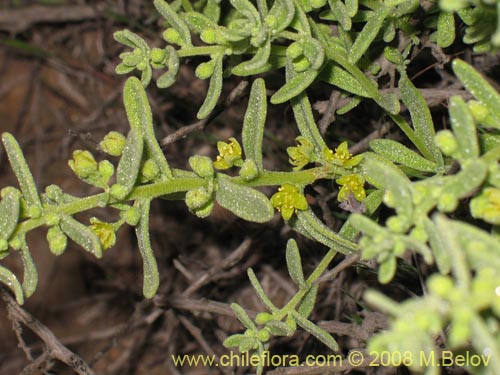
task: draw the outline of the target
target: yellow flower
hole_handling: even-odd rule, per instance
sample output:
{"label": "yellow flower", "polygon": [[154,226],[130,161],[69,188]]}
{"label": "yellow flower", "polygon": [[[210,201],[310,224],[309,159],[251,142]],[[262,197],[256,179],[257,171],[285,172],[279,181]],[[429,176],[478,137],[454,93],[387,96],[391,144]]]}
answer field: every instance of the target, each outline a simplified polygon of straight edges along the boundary
{"label": "yellow flower", "polygon": [[94,217],[90,219],[91,225],[89,226],[92,231],[97,235],[101,244],[103,251],[111,247],[115,244],[116,240],[116,235],[114,230],[111,224],[101,221]]}
{"label": "yellow flower", "polygon": [[314,147],[312,143],[306,138],[302,136],[296,138],[298,145],[297,147],[288,147],[287,152],[290,157],[289,162],[294,166],[293,170],[295,171],[300,170],[306,165],[312,161],[314,154]]}
{"label": "yellow flower", "polygon": [[347,175],[343,176],[336,180],[337,184],[342,185],[337,197],[338,201],[343,201],[347,199],[350,192],[352,192],[356,200],[363,201],[366,197],[366,193],[364,187],[364,179],[358,174],[353,174],[351,175]]}
{"label": "yellow flower", "polygon": [[297,210],[306,210],[308,206],[306,198],[301,194],[296,186],[289,184],[283,184],[278,190],[271,198],[271,202],[273,206],[280,212],[284,220],[289,220],[293,214]]}
{"label": "yellow flower", "polygon": [[220,141],[217,144],[219,154],[213,164],[214,167],[221,170],[228,169],[234,165],[241,166],[243,162],[242,157],[242,149],[239,143],[235,138],[231,137],[228,143]]}
{"label": "yellow flower", "polygon": [[489,187],[485,188],[481,194],[472,199],[470,206],[471,212],[473,217],[482,219],[489,223],[494,224],[500,224],[500,188]]}
{"label": "yellow flower", "polygon": [[349,151],[347,141],[343,141],[335,150],[335,152],[329,149],[325,149],[323,152],[323,156],[326,161],[342,167],[348,169],[350,169],[360,163],[364,155],[358,155],[353,157]]}

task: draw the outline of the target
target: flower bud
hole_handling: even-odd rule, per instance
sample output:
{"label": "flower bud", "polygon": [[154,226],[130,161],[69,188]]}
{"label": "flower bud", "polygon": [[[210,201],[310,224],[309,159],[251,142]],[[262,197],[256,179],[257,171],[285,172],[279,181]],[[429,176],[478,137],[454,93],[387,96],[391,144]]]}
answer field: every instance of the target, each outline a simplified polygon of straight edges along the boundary
{"label": "flower bud", "polygon": [[442,130],[437,133],[435,137],[436,143],[445,155],[450,156],[458,150],[458,145],[455,137],[451,131],[447,130]]}
{"label": "flower bud", "polygon": [[98,237],[101,244],[103,251],[111,247],[115,244],[116,240],[116,236],[115,232],[113,228],[110,223],[103,222],[98,219],[94,217],[89,220],[91,224],[89,227]]}
{"label": "flower bud", "polygon": [[159,168],[155,161],[153,159],[149,159],[144,162],[144,163],[141,170],[141,174],[146,182],[152,180],[156,177],[157,177],[160,172]]}
{"label": "flower bud", "polygon": [[248,159],[244,161],[239,173],[242,178],[246,181],[250,181],[256,178],[259,174],[256,163],[252,160]]}
{"label": "flower bud", "polygon": [[167,51],[163,49],[159,48],[153,48],[150,53],[150,57],[152,62],[156,64],[163,64],[165,61],[167,57]]}
{"label": "flower bud", "polygon": [[67,238],[59,226],[54,226],[48,229],[47,236],[47,240],[49,244],[50,251],[55,255],[61,255],[65,250],[67,246]]}
{"label": "flower bud", "polygon": [[432,275],[427,283],[430,291],[440,297],[446,297],[449,293],[454,287],[452,280],[448,277],[443,275]]}
{"label": "flower bud", "polygon": [[6,239],[0,238],[0,252],[2,252],[8,249],[9,245],[9,244]]}
{"label": "flower bud", "polygon": [[112,156],[121,156],[121,155],[126,143],[126,137],[121,133],[114,131],[110,131],[104,138],[100,143],[100,147],[103,151]]}
{"label": "flower bud", "polygon": [[189,157],[189,164],[193,171],[200,177],[208,179],[214,177],[214,170],[213,166],[212,161],[209,157],[196,155]]}
{"label": "flower bud", "polygon": [[98,170],[105,184],[107,184],[107,183],[114,173],[114,167],[108,160],[104,160],[98,163]]}
{"label": "flower bud", "polygon": [[48,198],[53,201],[58,202],[62,199],[63,195],[62,189],[59,186],[55,185],[50,185],[45,188],[45,193],[47,197]]}
{"label": "flower bud", "polygon": [[303,54],[303,47],[301,43],[299,42],[294,42],[287,48],[286,53],[289,58],[293,60],[299,57]]}
{"label": "flower bud", "polygon": [[85,178],[89,177],[92,173],[96,172],[98,167],[97,163],[93,156],[89,151],[79,150],[75,150],[73,153],[73,159],[69,160],[68,164],[77,176],[81,178]]}
{"label": "flower bud", "polygon": [[216,42],[216,33],[214,29],[212,28],[208,28],[204,30],[203,30],[201,34],[200,35],[201,40],[205,43],[208,44],[215,44]]}
{"label": "flower bud", "polygon": [[268,329],[266,328],[262,328],[264,329],[259,330],[257,334],[257,337],[259,341],[264,342],[268,342],[271,337],[271,335]]}
{"label": "flower bud", "polygon": [[110,192],[111,196],[117,199],[118,200],[122,200],[127,196],[128,192],[127,188],[125,186],[118,184],[113,184],[115,185],[111,186]]}
{"label": "flower bud", "polygon": [[293,63],[293,67],[296,72],[300,72],[299,73],[304,71],[311,67],[311,63],[310,62],[306,57],[302,57],[295,62]]}
{"label": "flower bud", "polygon": [[126,211],[122,211],[122,216],[126,223],[132,226],[136,226],[140,219],[140,215],[139,211],[136,208],[132,207]]}
{"label": "flower bud", "polygon": [[188,191],[186,194],[186,204],[191,211],[195,211],[199,209],[204,208],[212,199],[212,195],[204,188],[199,188]]}
{"label": "flower bud", "polygon": [[265,324],[271,320],[273,319],[273,318],[272,314],[265,312],[261,312],[256,315],[255,322],[258,324]]}
{"label": "flower bud", "polygon": [[211,61],[207,62],[205,62],[198,65],[195,71],[195,73],[196,77],[202,80],[208,79],[209,78],[213,75],[215,64]]}
{"label": "flower bud", "polygon": [[183,43],[181,36],[179,32],[173,28],[167,28],[163,33],[163,39],[169,43],[181,46]]}

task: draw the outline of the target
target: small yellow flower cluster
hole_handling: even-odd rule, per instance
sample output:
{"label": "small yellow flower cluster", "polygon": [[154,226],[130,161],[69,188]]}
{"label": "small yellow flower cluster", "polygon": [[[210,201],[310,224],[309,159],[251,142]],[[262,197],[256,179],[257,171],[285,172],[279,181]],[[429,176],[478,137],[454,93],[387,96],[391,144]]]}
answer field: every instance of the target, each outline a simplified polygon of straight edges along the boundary
{"label": "small yellow flower cluster", "polygon": [[336,183],[340,185],[341,187],[337,197],[338,201],[342,201],[346,200],[351,192],[354,196],[359,202],[363,201],[366,197],[366,193],[364,187],[364,179],[358,174],[352,174],[343,176],[336,180]]}
{"label": "small yellow flower cluster", "polygon": [[221,170],[228,169],[235,165],[237,166],[241,166],[243,162],[242,157],[242,149],[239,143],[235,138],[231,137],[228,143],[220,141],[217,143],[217,147],[219,154],[213,164],[214,168]]}
{"label": "small yellow flower cluster", "polygon": [[349,151],[347,142],[344,141],[336,148],[334,153],[331,149],[325,149],[323,152],[323,156],[326,161],[342,167],[348,169],[352,168],[360,163],[364,155],[358,155],[353,157]]}
{"label": "small yellow flower cluster", "polygon": [[292,216],[296,210],[306,210],[308,206],[307,200],[304,195],[300,193],[299,189],[295,186],[290,184],[283,184],[278,190],[271,198],[271,202],[273,206],[280,212],[284,220],[289,220]]}

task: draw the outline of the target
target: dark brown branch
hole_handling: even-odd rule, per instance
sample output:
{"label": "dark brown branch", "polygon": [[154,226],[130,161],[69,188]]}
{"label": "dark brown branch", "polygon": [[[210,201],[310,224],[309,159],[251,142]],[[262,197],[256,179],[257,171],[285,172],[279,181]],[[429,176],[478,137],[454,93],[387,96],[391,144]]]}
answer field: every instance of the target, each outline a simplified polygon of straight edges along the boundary
{"label": "dark brown branch", "polygon": [[19,33],[28,29],[35,24],[40,23],[57,23],[81,21],[89,19],[95,19],[98,15],[94,7],[73,5],[69,6],[49,7],[36,5],[19,9],[2,10],[0,13],[0,30],[7,31],[13,33]]}
{"label": "dark brown branch", "polygon": [[222,104],[217,106],[214,110],[209,117],[189,125],[184,126],[173,133],[163,138],[160,143],[162,147],[175,142],[180,139],[185,137],[193,132],[202,130],[229,107],[231,106],[233,102],[243,94],[249,83],[248,81],[241,81],[231,92],[228,96],[227,100]]}
{"label": "dark brown branch", "polygon": [[66,364],[80,375],[95,375],[95,373],[83,359],[60,343],[53,333],[42,323],[20,306],[17,303],[8,290],[4,287],[0,285],[0,295],[6,304],[9,317],[25,325],[39,337],[45,343],[47,350],[49,356]]}

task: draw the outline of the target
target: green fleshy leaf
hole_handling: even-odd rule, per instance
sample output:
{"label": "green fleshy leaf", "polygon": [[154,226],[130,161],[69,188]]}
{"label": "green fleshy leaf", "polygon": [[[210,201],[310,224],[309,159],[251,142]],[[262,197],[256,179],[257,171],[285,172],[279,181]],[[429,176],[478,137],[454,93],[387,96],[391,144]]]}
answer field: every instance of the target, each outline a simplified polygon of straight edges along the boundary
{"label": "green fleshy leaf", "polygon": [[7,286],[14,294],[17,302],[21,306],[24,302],[23,289],[16,276],[11,271],[4,267],[0,265],[0,282]]}
{"label": "green fleshy leaf", "polygon": [[479,156],[479,147],[476,129],[473,117],[467,105],[461,97],[455,96],[450,99],[449,110],[452,128],[458,145],[458,152],[462,158],[467,159],[477,157]]}
{"label": "green fleshy leaf", "polygon": [[256,331],[257,329],[255,325],[247,313],[239,304],[235,303],[231,303],[231,305],[230,306],[234,313],[238,319],[243,325],[245,328]]}
{"label": "green fleshy leaf", "polygon": [[201,34],[205,29],[212,28],[216,28],[218,24],[206,16],[200,13],[196,12],[186,12],[181,15],[183,19],[187,24],[191,30],[195,31],[196,33]]}
{"label": "green fleshy leaf", "polygon": [[91,252],[95,256],[98,258],[102,258],[102,248],[98,237],[90,228],[76,220],[70,216],[66,215],[62,215],[60,221],[60,226],[62,230],[68,237],[87,251]]}
{"label": "green fleshy leaf", "polygon": [[320,79],[337,87],[343,90],[359,96],[364,97],[370,98],[372,97],[358,81],[350,74],[340,67],[332,63],[328,63],[319,76]]}
{"label": "green fleshy leaf", "polygon": [[271,27],[273,34],[277,34],[286,29],[290,25],[294,18],[295,14],[295,8],[293,0],[276,0],[270,10],[267,16],[267,20],[273,20],[272,25],[268,25]]}
{"label": "green fleshy leaf", "polygon": [[242,334],[235,334],[226,338],[223,343],[223,346],[227,348],[235,347],[239,347],[247,337],[248,336],[246,336]]}
{"label": "green fleshy leaf", "polygon": [[398,213],[400,215],[407,220],[410,220],[413,212],[411,184],[409,179],[396,167],[391,163],[384,163],[372,157],[365,157],[365,170],[371,184],[373,180],[374,186],[381,186],[386,190],[384,201],[388,206],[395,209]]}
{"label": "green fleshy leaf", "polygon": [[385,19],[388,13],[387,9],[381,4],[378,8],[370,18],[361,31],[357,36],[350,50],[348,57],[349,62],[355,64],[368,49],[370,45],[373,41],[381,29]]}
{"label": "green fleshy leaf", "polygon": [[278,311],[277,307],[273,304],[267,296],[265,292],[257,278],[254,272],[250,267],[247,271],[247,272],[249,279],[257,294],[257,295],[265,306],[272,312],[274,312]]}
{"label": "green fleshy leaf", "polygon": [[438,34],[438,38],[437,40],[438,44],[441,48],[445,48],[451,46],[455,39],[455,23],[453,13],[441,11],[438,18],[437,30]]}
{"label": "green fleshy leaf", "polygon": [[298,325],[310,333],[329,348],[333,351],[338,351],[339,347],[335,339],[327,332],[307,319],[302,316],[293,310],[292,314],[296,321]]}
{"label": "green fleshy leaf", "polygon": [[486,106],[492,115],[496,118],[497,124],[500,124],[500,94],[489,84],[487,80],[483,78],[481,74],[472,67],[460,59],[454,59],[452,66],[454,72],[469,92]]}
{"label": "green fleshy leaf", "polygon": [[253,23],[251,24],[258,25],[260,22],[260,16],[257,10],[252,3],[248,0],[230,0],[231,5]]}
{"label": "green fleshy leaf", "polygon": [[384,109],[391,114],[395,115],[399,113],[400,111],[400,107],[399,100],[396,94],[390,93],[388,94],[383,95],[377,99],[373,99],[375,100],[379,100],[376,102]]}
{"label": "green fleshy leaf", "polygon": [[206,118],[212,111],[215,107],[220,96],[222,91],[223,77],[223,55],[218,55],[214,58],[215,62],[214,71],[210,79],[208,92],[203,104],[200,108],[197,114],[197,118],[200,119]]}
{"label": "green fleshy leaf", "polygon": [[119,42],[133,49],[138,48],[143,51],[149,50],[149,47],[143,38],[127,29],[123,29],[125,30],[118,31],[113,34],[114,39]]}
{"label": "green fleshy leaf", "polygon": [[256,72],[260,72],[267,63],[270,56],[271,50],[271,40],[268,38],[264,45],[259,48],[250,60],[241,63],[231,69],[232,74],[240,76],[246,76],[255,75]]}
{"label": "green fleshy leaf", "polygon": [[42,206],[32,174],[27,164],[21,149],[14,137],[9,133],[2,133],[2,140],[9,160],[12,168],[18,180],[24,198],[28,207],[32,206],[41,207]]}
{"label": "green fleshy leaf", "polygon": [[352,18],[353,17],[358,13],[358,0],[345,0],[345,5],[347,13],[348,16]]}
{"label": "green fleshy leaf", "polygon": [[149,231],[149,221],[150,199],[139,200],[138,209],[140,213],[140,219],[135,228],[135,232],[138,240],[138,245],[143,262],[143,295],[149,299],[153,298],[156,293],[159,286],[159,272],[155,256],[151,245]]}
{"label": "green fleshy leaf", "polygon": [[215,196],[216,200],[220,205],[233,213],[237,216],[245,220],[254,222],[263,223],[271,220],[274,214],[274,209],[268,198],[262,193],[252,188],[234,183],[229,178],[219,175],[218,186]]}
{"label": "green fleshy leaf", "polygon": [[371,219],[365,216],[360,214],[355,213],[349,216],[349,221],[354,228],[368,236],[373,237],[379,234],[384,232],[386,229],[382,227]]}
{"label": "green fleshy leaf", "polygon": [[[375,212],[382,202],[383,194],[383,190],[375,190],[367,196],[363,202],[366,208],[367,213],[371,216]],[[339,232],[339,235],[347,240],[354,241],[355,237],[358,232],[364,226],[357,225],[355,228],[352,223],[353,217],[357,217],[357,214],[351,214]],[[362,215],[358,215],[362,217]]]}
{"label": "green fleshy leaf", "polygon": [[336,19],[340,24],[341,25],[343,30],[348,31],[351,29],[352,25],[351,19],[348,13],[347,9],[345,5],[342,1],[338,0],[328,0],[331,10],[333,14]]}
{"label": "green fleshy leaf", "polygon": [[170,4],[163,0],[154,0],[154,6],[158,11],[167,21],[180,35],[183,41],[186,46],[192,46],[191,35],[188,28],[186,24],[179,16],[175,10],[173,10]]}
{"label": "green fleshy leaf", "polygon": [[142,136],[146,144],[147,156],[154,160],[160,171],[161,179],[163,180],[172,178],[172,172],[159,145],[155,135],[151,110],[145,90],[139,80],[134,77],[130,77],[125,83],[123,96],[125,108],[128,120],[132,129]]}
{"label": "green fleshy leaf", "polygon": [[116,74],[121,75],[127,74],[133,71],[133,70],[137,68],[134,66],[130,66],[123,64],[125,63],[121,63],[116,66],[115,71]]}
{"label": "green fleshy leaf", "polygon": [[[291,103],[297,125],[302,136],[303,136],[310,141],[318,152],[328,148],[321,135],[314,119],[310,102],[306,94],[303,92],[291,99]],[[287,64],[286,71],[288,75],[294,75],[289,63]]]}
{"label": "green fleshy leaf", "polygon": [[287,81],[279,90],[275,92],[271,98],[271,103],[276,104],[280,104],[298,96],[300,94],[304,92],[314,81],[319,74],[319,70],[308,70],[298,73],[294,73],[292,78],[287,77]]}
{"label": "green fleshy leaf", "polygon": [[132,128],[129,132],[116,172],[117,183],[123,187],[121,194],[123,199],[129,194],[135,185],[140,168],[143,152],[143,148],[144,142],[140,134],[139,134]]}
{"label": "green fleshy leaf", "polygon": [[171,46],[167,46],[166,48],[168,55],[167,66],[168,70],[164,73],[156,80],[156,84],[158,88],[167,88],[174,84],[176,80],[179,70],[179,59],[176,50]]}
{"label": "green fleshy leaf", "polygon": [[395,274],[397,266],[397,261],[396,257],[392,256],[390,256],[386,261],[381,264],[380,265],[378,272],[378,281],[382,284],[386,284],[390,282],[393,278]]}
{"label": "green fleshy leaf", "polygon": [[289,336],[293,333],[289,326],[284,322],[283,321],[273,320],[268,321],[265,326],[268,328],[272,335],[279,336]]}
{"label": "green fleshy leaf", "polygon": [[314,214],[310,208],[306,210],[298,210],[296,213],[297,219],[290,222],[293,229],[323,244],[329,248],[332,248],[343,254],[349,254],[359,250],[358,245],[343,238],[329,228]]}
{"label": "green fleshy leaf", "polygon": [[262,144],[265,124],[267,113],[267,103],[265,83],[263,79],[259,78],[252,85],[248,106],[245,114],[242,133],[242,139],[243,147],[246,159],[249,159],[254,161],[259,172],[263,172],[264,170],[262,159]]}
{"label": "green fleshy leaf", "polygon": [[438,209],[444,212],[450,212],[456,209],[457,204],[459,200],[467,197],[482,184],[487,176],[488,169],[487,164],[481,159],[473,159],[462,167],[461,171],[448,180],[447,184],[443,187],[443,191],[439,198]]}
{"label": "green fleshy leaf", "polygon": [[444,244],[442,236],[432,221],[425,217],[424,220],[424,227],[427,234],[429,238],[429,243],[432,249],[433,255],[436,261],[436,264],[441,274],[445,275],[449,273],[451,268],[450,256],[446,253]]}
{"label": "green fleshy leaf", "polygon": [[313,310],[316,302],[317,295],[319,284],[313,284],[301,301],[297,309],[297,312],[302,316],[306,318],[309,317]]}
{"label": "green fleshy leaf", "polygon": [[408,109],[410,113],[415,131],[415,135],[419,138],[425,147],[425,149],[418,149],[425,157],[436,162],[440,166],[444,165],[442,155],[434,141],[435,133],[431,114],[427,104],[423,96],[417,88],[413,84],[407,76],[403,74],[399,82],[403,102]]}
{"label": "green fleshy leaf", "polygon": [[387,139],[377,139],[370,142],[370,147],[378,154],[383,156],[396,163],[424,172],[436,172],[436,165],[435,163],[424,158],[412,150],[408,148],[399,142]]}
{"label": "green fleshy leaf", "polygon": [[4,240],[8,240],[14,231],[17,225],[19,219],[21,203],[20,205],[20,197],[18,191],[10,191],[3,197],[0,203],[0,238],[3,238]]}
{"label": "green fleshy leaf", "polygon": [[286,253],[286,259],[288,271],[291,278],[296,285],[301,289],[308,288],[305,280],[303,271],[301,258],[299,250],[295,240],[291,239],[287,242]]}
{"label": "green fleshy leaf", "polygon": [[24,238],[22,241],[23,242],[20,253],[23,265],[24,274],[22,286],[24,293],[26,297],[29,297],[35,292],[38,281],[38,275],[37,270],[32,258],[28,247]]}

